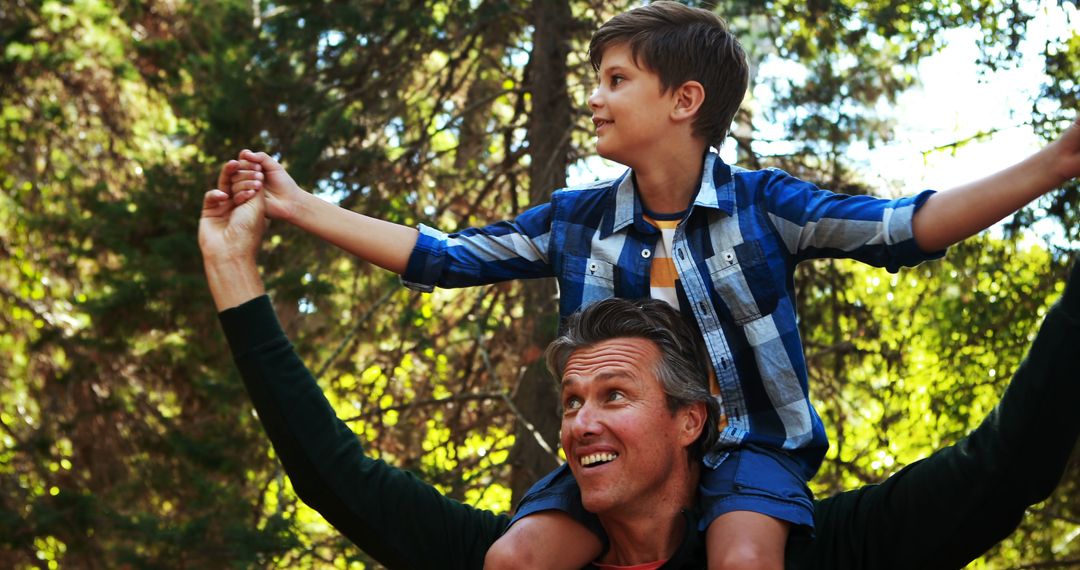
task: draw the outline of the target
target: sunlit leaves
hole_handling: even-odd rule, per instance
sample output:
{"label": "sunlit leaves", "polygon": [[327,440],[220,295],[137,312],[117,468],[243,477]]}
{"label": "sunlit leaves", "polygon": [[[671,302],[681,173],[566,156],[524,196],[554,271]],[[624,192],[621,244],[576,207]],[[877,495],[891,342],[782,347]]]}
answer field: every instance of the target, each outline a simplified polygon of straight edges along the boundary
{"label": "sunlit leaves", "polygon": [[[0,499],[0,566],[203,567],[358,568],[371,562],[298,500],[277,462],[238,383],[208,300],[193,236],[199,198],[214,183],[216,167],[245,146],[276,153],[305,188],[356,211],[412,225],[422,221],[449,231],[511,217],[555,188],[530,188],[534,3],[518,1],[205,2],[11,2],[0,13]],[[283,324],[338,412],[361,437],[370,452],[416,472],[450,495],[483,508],[509,509],[515,413],[507,404],[542,345],[535,331],[554,331],[554,306],[523,306],[520,284],[419,295],[401,289],[398,280],[282,224],[272,224],[261,262]],[[983,239],[953,250],[946,260],[892,275],[853,264],[811,263],[799,274],[801,312],[812,387],[835,445],[815,487],[823,493],[876,480],[961,435],[991,407],[1058,285],[1053,275],[1061,252],[1017,251],[1014,243]],[[968,5],[952,2],[715,2],[756,60],[786,58],[785,74],[757,79],[777,94],[766,108],[746,107],[784,125],[791,152],[768,158],[741,154],[840,190],[871,192],[845,161],[846,144],[887,140],[890,126],[880,107],[913,83],[912,65],[941,46],[941,30],[966,24],[980,28],[987,68],[1009,63],[1029,16],[1027,3],[989,0]],[[990,563],[1003,567],[1076,555],[1075,472],[1058,499],[1039,506]],[[578,111],[571,125],[555,125],[572,141],[568,162],[592,153],[586,101],[594,80],[584,55],[588,35],[600,22],[638,2],[578,2],[570,2],[568,93]],[[1053,137],[1075,110],[1080,51],[1076,34],[1048,43],[1044,60],[1051,80],[1034,106],[1038,132]],[[1016,228],[1042,218],[1058,219],[1067,238],[1079,235],[1076,184],[1015,219]],[[740,117],[752,150],[754,115]]]}
{"label": "sunlit leaves", "polygon": [[[1060,269],[1043,248],[1020,250],[1013,243],[982,237],[953,248],[946,259],[892,274],[853,263],[820,262],[806,268],[801,278],[802,328],[810,372],[811,391],[833,443],[827,459],[813,486],[820,496],[880,479],[956,440],[980,422],[995,405],[1047,308],[1061,291]],[[1079,527],[1060,518],[1053,523],[1027,525],[999,548],[1003,560],[1022,552],[1028,561],[1035,558],[1036,545],[1062,544],[1063,538],[1075,533]],[[1072,509],[1075,480],[1068,479],[1052,509]],[[1077,551],[1078,545],[1059,547],[1058,555]]]}

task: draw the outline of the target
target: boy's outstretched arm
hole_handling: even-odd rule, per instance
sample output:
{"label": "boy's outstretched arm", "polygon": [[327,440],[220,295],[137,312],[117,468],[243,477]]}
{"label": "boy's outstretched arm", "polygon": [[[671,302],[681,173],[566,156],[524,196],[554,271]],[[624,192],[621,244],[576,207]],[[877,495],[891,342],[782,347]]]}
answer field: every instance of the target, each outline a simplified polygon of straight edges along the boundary
{"label": "boy's outstretched arm", "polygon": [[969,237],[999,221],[1045,193],[1080,175],[1080,118],[1079,116],[1060,138],[1017,164],[980,179],[931,196],[916,213],[912,222],[915,241],[923,251],[938,251]]}
{"label": "boy's outstretched arm", "polygon": [[268,217],[286,221],[349,252],[362,259],[399,274],[404,272],[418,236],[416,229],[363,215],[327,202],[300,188],[279,163],[266,153],[242,150],[237,160],[229,162],[226,167],[231,176],[231,193],[236,201],[242,203],[257,191],[264,188]]}

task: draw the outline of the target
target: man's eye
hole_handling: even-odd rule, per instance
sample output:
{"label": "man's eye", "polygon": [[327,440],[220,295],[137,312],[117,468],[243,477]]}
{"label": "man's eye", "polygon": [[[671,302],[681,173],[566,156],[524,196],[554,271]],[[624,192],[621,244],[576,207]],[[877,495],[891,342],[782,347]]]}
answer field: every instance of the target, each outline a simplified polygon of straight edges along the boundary
{"label": "man's eye", "polygon": [[581,399],[574,397],[572,398],[568,398],[564,403],[564,409],[568,411],[577,409],[581,407]]}
{"label": "man's eye", "polygon": [[625,399],[625,395],[619,391],[613,391],[609,393],[608,398],[609,401],[616,401],[620,400]]}

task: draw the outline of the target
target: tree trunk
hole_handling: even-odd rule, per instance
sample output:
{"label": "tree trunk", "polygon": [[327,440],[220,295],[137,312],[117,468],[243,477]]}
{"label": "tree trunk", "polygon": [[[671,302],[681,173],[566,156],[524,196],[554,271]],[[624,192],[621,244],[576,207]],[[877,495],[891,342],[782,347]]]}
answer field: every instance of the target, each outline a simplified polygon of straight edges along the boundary
{"label": "tree trunk", "polygon": [[[567,86],[567,58],[574,22],[566,0],[538,0],[533,3],[532,22],[534,29],[528,87],[533,101],[527,138],[530,151],[530,202],[536,204],[548,199],[552,191],[565,186],[572,116]],[[514,404],[533,429],[518,418],[515,445],[509,457],[513,466],[511,485],[515,504],[538,478],[557,466],[559,418],[558,392],[541,359],[535,358],[552,339],[557,325],[557,293],[553,280],[531,280],[523,283],[523,305],[528,311],[520,333],[528,336],[523,354],[531,358],[514,395]],[[538,435],[547,443],[547,450],[537,440]]]}

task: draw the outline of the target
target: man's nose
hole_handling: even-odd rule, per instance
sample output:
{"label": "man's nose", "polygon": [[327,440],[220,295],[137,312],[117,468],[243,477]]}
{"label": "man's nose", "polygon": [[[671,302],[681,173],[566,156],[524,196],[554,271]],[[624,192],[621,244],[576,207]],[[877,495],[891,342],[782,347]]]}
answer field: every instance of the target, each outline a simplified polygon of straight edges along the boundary
{"label": "man's nose", "polygon": [[589,403],[585,403],[572,418],[571,433],[577,438],[582,438],[597,435],[603,431],[603,425],[601,421],[602,414],[595,406]]}

